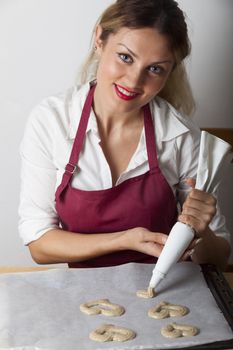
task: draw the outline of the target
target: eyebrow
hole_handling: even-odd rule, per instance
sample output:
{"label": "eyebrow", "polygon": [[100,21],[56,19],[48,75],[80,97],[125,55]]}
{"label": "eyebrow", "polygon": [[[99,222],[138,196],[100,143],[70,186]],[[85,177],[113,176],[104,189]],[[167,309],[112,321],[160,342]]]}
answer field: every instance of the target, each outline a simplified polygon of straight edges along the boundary
{"label": "eyebrow", "polygon": [[[124,44],[122,43],[118,43],[118,45],[125,47],[133,57],[138,58],[139,58],[137,54],[135,53],[129,48]],[[152,63],[153,64],[158,64],[167,63],[171,63],[172,65],[172,61],[170,60],[163,60],[165,61],[160,61]]]}

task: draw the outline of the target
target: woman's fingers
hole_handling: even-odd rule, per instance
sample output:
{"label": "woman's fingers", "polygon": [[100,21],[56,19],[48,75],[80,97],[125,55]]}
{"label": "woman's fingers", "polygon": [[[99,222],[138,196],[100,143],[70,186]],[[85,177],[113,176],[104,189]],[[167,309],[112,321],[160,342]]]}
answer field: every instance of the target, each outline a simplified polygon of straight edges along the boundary
{"label": "woman's fingers", "polygon": [[188,196],[187,195],[187,200],[190,201],[196,202],[198,205],[198,202],[202,202],[206,204],[207,205],[216,205],[216,200],[214,196],[213,195],[203,191],[196,189],[192,189]]}
{"label": "woman's fingers", "polygon": [[203,238],[195,238],[191,243],[188,249],[191,250],[192,250],[196,247],[202,242]]}
{"label": "woman's fingers", "polygon": [[142,239],[142,241],[147,242],[151,242],[156,243],[162,245],[164,245],[165,244],[168,237],[166,234],[156,232],[152,232],[144,229],[144,235]]}
{"label": "woman's fingers", "polygon": [[[208,193],[193,188],[187,197],[187,198],[183,205],[182,212],[178,219],[180,221],[184,223],[188,224],[194,228],[197,233],[201,234],[207,229],[209,225],[216,213],[216,200],[214,196]],[[186,182],[193,186],[195,184],[195,180],[189,178]]]}
{"label": "woman's fingers", "polygon": [[204,238],[195,238],[191,243],[188,248],[183,255],[181,259],[183,261],[184,261],[190,258],[190,256],[191,258],[193,254],[195,250],[195,249],[198,245],[202,243],[203,239]]}
{"label": "woman's fingers", "polygon": [[161,253],[164,246],[157,243],[153,243],[149,242],[143,245],[142,246],[140,251],[148,255],[150,255],[154,257],[159,257]]}
{"label": "woman's fingers", "polygon": [[143,233],[144,231],[143,237],[140,243],[140,248],[142,248],[146,254],[147,254],[158,257],[160,255],[165,243],[166,243],[167,237],[167,235],[162,233],[147,231],[149,230],[144,230]]}
{"label": "woman's fingers", "polygon": [[178,217],[179,221],[186,224],[190,226],[194,229],[197,234],[201,236],[207,228],[209,224],[209,221],[208,221],[203,220],[203,218],[198,219],[195,217],[194,217],[187,215],[183,215],[183,214]]}
{"label": "woman's fingers", "polygon": [[190,187],[194,188],[196,184],[196,180],[192,178],[188,178],[187,177],[186,182]]}
{"label": "woman's fingers", "polygon": [[191,256],[193,254],[194,250],[187,250],[183,255],[180,260],[180,261],[184,261],[188,260]]}
{"label": "woman's fingers", "polygon": [[138,227],[127,231],[127,233],[126,233],[128,237],[127,242],[127,249],[131,249],[134,250],[150,255],[157,257],[159,256],[162,250],[167,239],[167,235],[162,233],[154,232],[152,232],[144,228],[142,228]]}
{"label": "woman's fingers", "polygon": [[200,211],[192,208],[187,208],[189,209],[184,210],[180,216],[179,216],[178,220],[191,226],[197,233],[201,234],[206,230],[213,218],[214,214],[213,214],[209,212]]}

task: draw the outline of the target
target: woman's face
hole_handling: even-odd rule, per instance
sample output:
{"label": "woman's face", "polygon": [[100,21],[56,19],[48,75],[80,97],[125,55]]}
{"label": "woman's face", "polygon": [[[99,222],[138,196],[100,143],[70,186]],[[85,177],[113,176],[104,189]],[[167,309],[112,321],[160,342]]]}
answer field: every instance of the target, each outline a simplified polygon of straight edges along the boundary
{"label": "woman's face", "polygon": [[169,42],[166,36],[159,34],[159,32],[152,28],[130,29],[125,27],[121,29],[115,34],[111,34],[104,45],[100,38],[101,32],[101,27],[97,27],[96,40],[97,53],[99,56],[99,64],[97,72],[97,86],[96,91],[97,95],[103,104],[113,112],[118,112],[125,113],[137,110],[154,98],[164,86],[172,69],[175,60],[169,47]]}

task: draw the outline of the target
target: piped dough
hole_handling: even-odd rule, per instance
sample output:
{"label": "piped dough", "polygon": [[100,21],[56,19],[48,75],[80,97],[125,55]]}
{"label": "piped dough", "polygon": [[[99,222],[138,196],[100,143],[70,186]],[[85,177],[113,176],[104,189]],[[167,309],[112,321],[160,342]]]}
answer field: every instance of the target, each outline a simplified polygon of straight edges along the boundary
{"label": "piped dough", "polygon": [[101,342],[106,342],[115,341],[122,342],[131,340],[135,338],[136,337],[136,333],[130,329],[123,327],[117,326],[110,324],[103,324],[98,328],[93,331],[89,334],[89,338],[94,341]]}
{"label": "piped dough", "polygon": [[176,338],[181,337],[194,336],[198,334],[199,333],[199,329],[196,327],[191,325],[183,324],[178,324],[174,322],[175,323],[169,324],[161,328],[161,333],[164,337],[169,338]]}
{"label": "piped dough", "polygon": [[157,319],[161,319],[169,317],[180,317],[184,316],[189,313],[189,309],[185,306],[174,304],[169,303],[164,301],[161,302],[155,306],[149,309],[148,314],[148,316]]}
{"label": "piped dough", "polygon": [[139,289],[136,293],[137,296],[143,298],[152,298],[156,296],[156,292],[155,292],[154,288],[149,287],[146,289],[140,290]]}
{"label": "piped dough", "polygon": [[89,315],[93,315],[102,314],[106,316],[118,316],[122,315],[125,311],[124,307],[121,306],[117,304],[112,303],[107,299],[98,299],[100,300],[91,301],[84,303],[80,305],[80,310],[84,313],[88,314]]}

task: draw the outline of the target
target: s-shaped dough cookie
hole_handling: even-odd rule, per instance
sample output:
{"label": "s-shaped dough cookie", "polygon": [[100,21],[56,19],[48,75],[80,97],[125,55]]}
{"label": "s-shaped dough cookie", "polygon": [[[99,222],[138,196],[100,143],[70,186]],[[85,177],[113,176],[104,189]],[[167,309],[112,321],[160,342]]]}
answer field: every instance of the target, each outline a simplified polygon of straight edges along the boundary
{"label": "s-shaped dough cookie", "polygon": [[103,324],[98,328],[90,333],[89,335],[90,339],[99,342],[104,342],[115,341],[122,342],[130,340],[136,337],[136,333],[130,329],[110,324]]}
{"label": "s-shaped dough cookie", "polygon": [[152,298],[156,296],[155,290],[153,288],[149,287],[147,289],[139,290],[138,290],[136,294],[138,297],[145,298]]}
{"label": "s-shaped dough cookie", "polygon": [[116,304],[111,303],[108,299],[99,299],[99,300],[87,302],[80,305],[80,310],[85,313],[89,315],[93,315],[102,314],[106,316],[118,316],[122,315],[125,311],[124,307],[121,306]]}
{"label": "s-shaped dough cookie", "polygon": [[161,319],[169,317],[183,316],[187,314],[188,314],[189,310],[187,307],[180,305],[173,304],[163,301],[157,305],[149,309],[148,314],[148,316],[157,319]]}
{"label": "s-shaped dough cookie", "polygon": [[197,327],[191,325],[179,324],[178,324],[174,322],[174,323],[166,325],[166,326],[161,328],[161,333],[164,337],[171,338],[176,338],[180,337],[193,336],[197,335],[199,331]]}

